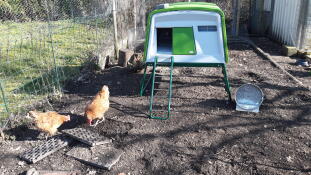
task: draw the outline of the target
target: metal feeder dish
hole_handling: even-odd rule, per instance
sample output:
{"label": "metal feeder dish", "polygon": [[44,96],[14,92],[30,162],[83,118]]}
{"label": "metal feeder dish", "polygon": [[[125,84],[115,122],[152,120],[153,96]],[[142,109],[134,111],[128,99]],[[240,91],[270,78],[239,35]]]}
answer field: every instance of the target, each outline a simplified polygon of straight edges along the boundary
{"label": "metal feeder dish", "polygon": [[239,111],[255,112],[259,112],[259,108],[263,101],[263,97],[264,95],[262,91],[258,86],[251,84],[245,84],[238,88],[235,98],[236,104],[236,110]]}

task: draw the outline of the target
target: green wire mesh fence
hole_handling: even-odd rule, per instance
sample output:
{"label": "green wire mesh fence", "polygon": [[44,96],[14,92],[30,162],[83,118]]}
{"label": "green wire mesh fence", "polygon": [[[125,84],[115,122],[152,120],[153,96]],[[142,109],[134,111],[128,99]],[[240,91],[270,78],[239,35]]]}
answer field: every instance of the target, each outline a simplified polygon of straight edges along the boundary
{"label": "green wire mesh fence", "polygon": [[17,115],[25,113],[42,100],[46,100],[48,96],[60,94],[62,83],[69,78],[79,74],[80,66],[97,55],[102,47],[113,40],[112,33],[112,19],[109,15],[111,14],[111,4],[107,1],[58,0],[54,1],[45,0],[29,1],[16,0],[14,1],[0,1],[0,8],[0,89],[0,127],[4,127],[10,112]]}

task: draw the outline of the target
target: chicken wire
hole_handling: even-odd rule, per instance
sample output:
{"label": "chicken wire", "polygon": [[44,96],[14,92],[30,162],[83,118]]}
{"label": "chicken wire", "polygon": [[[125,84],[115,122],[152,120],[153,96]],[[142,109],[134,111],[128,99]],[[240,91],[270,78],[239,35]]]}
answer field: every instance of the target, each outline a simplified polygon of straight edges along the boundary
{"label": "chicken wire", "polygon": [[10,114],[15,114],[15,116],[26,113],[30,109],[37,105],[46,101],[49,97],[61,94],[61,88],[64,81],[78,74],[81,66],[87,62],[98,56],[102,48],[111,44],[106,41],[113,41],[112,15],[112,6],[110,0],[91,0],[87,1],[77,0],[23,0],[7,1],[5,0],[0,2],[0,91],[0,127],[4,127],[7,122],[7,118]]}

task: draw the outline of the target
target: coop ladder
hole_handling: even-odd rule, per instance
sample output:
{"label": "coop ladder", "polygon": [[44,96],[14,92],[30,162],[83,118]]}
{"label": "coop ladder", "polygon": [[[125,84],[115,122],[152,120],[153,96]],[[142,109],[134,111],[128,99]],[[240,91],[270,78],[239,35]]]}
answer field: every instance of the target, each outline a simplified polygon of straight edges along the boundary
{"label": "coop ladder", "polygon": [[[157,74],[156,73],[156,67],[162,63],[158,63],[158,57],[155,57],[154,63],[153,64],[152,81],[150,99],[150,107],[149,105],[150,118],[155,119],[165,120],[169,118],[170,116],[171,111],[171,107],[172,87],[173,73],[174,57],[170,57],[169,70],[169,85],[168,89],[164,88],[155,88],[155,84],[160,84],[160,81],[156,81]],[[160,101],[157,102],[161,104],[158,104],[156,103],[155,99],[159,100],[160,99],[167,100],[167,108],[166,110],[162,109],[162,106]],[[161,96],[162,95],[156,95],[155,91],[161,91],[165,93],[166,91],[166,94]],[[161,109],[156,109],[156,108],[160,108]]]}

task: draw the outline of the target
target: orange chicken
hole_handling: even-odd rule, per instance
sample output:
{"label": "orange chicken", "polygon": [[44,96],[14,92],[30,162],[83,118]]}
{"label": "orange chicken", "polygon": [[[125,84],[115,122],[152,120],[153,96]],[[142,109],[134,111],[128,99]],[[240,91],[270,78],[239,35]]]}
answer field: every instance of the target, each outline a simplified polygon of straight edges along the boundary
{"label": "orange chicken", "polygon": [[[85,116],[87,119],[88,124],[95,127],[98,124],[104,121],[105,119],[104,114],[108,111],[109,107],[109,91],[108,86],[104,85],[102,88],[96,95],[91,102],[92,103],[89,103],[85,109]],[[96,123],[94,124],[92,124],[93,119],[94,120],[97,119]],[[101,119],[101,121],[98,120]]]}
{"label": "orange chicken", "polygon": [[37,128],[44,132],[48,133],[51,136],[55,135],[59,127],[65,122],[70,121],[70,116],[68,115],[61,115],[56,112],[44,112],[46,113],[34,111],[30,111],[29,113],[33,118],[34,116],[35,123]]}

